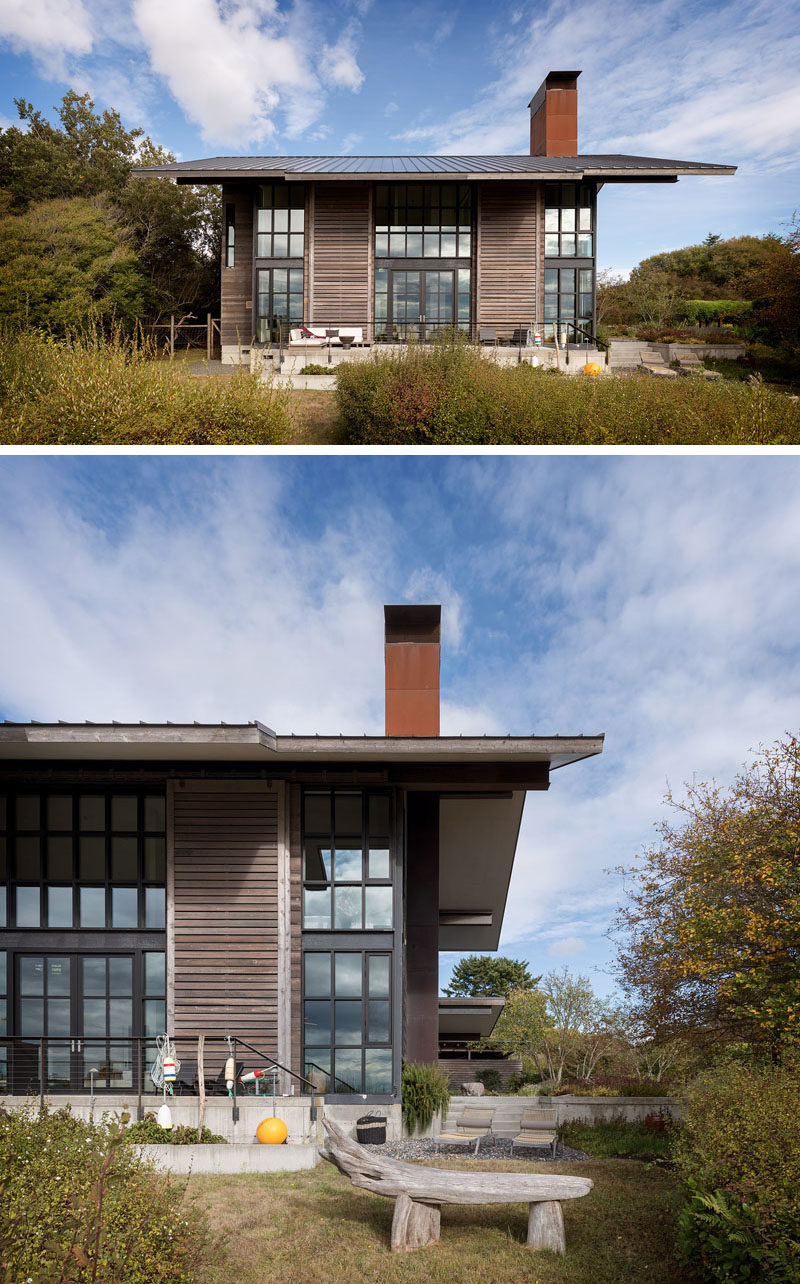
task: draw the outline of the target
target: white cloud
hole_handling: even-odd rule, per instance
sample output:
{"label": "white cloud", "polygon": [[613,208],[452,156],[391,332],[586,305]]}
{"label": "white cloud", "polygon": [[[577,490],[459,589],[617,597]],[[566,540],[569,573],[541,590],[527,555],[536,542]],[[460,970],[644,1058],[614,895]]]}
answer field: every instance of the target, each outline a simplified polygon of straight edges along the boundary
{"label": "white cloud", "polygon": [[586,950],[586,943],[582,938],[571,936],[554,942],[550,947],[550,953],[555,956],[564,958],[572,956]]}
{"label": "white cloud", "polygon": [[74,53],[86,53],[91,50],[93,41],[90,17],[81,0],[3,0],[0,10],[0,38],[7,40],[15,51],[25,51],[38,54],[57,50]]}
{"label": "white cloud", "polygon": [[285,24],[271,0],[246,3],[235,0],[221,8],[215,0],[133,0],[133,18],[147,50],[153,70],[165,79],[171,92],[188,116],[199,125],[205,138],[243,149],[254,140],[268,140],[276,131],[275,115],[283,90],[313,90],[316,84],[301,45],[286,38]]}
{"label": "white cloud", "polygon": [[320,73],[324,82],[356,92],[361,88],[365,77],[357,62],[356,49],[356,28],[351,23],[342,34],[335,44],[324,46],[320,62]]}

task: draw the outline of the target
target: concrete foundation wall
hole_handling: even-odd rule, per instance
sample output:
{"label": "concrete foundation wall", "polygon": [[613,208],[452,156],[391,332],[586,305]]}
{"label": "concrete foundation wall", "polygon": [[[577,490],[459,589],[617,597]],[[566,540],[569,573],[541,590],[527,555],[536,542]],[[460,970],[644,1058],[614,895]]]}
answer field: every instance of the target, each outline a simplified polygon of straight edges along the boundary
{"label": "concrete foundation wall", "polygon": [[314,1168],[320,1161],[317,1144],[299,1145],[295,1144],[271,1145],[236,1143],[225,1145],[170,1145],[148,1144],[137,1147],[139,1153],[163,1171],[187,1174],[192,1173],[216,1173],[233,1174],[259,1172],[297,1171]]}
{"label": "concrete foundation wall", "polygon": [[680,1099],[668,1097],[602,1097],[598,1098],[573,1096],[541,1097],[502,1095],[477,1098],[466,1096],[451,1096],[446,1118],[443,1125],[436,1119],[424,1135],[435,1136],[442,1126],[447,1130],[454,1127],[458,1116],[464,1107],[480,1105],[494,1110],[493,1132],[500,1137],[512,1137],[518,1132],[522,1111],[540,1106],[545,1110],[556,1110],[558,1126],[580,1121],[592,1125],[621,1119],[629,1123],[643,1122],[647,1115],[662,1112],[674,1119],[681,1119],[683,1104]]}

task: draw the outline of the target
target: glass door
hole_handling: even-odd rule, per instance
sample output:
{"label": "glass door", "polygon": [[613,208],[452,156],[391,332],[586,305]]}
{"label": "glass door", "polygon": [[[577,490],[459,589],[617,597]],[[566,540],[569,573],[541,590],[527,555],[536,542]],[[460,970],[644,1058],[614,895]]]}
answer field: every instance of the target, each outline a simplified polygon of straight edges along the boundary
{"label": "glass door", "polygon": [[[391,270],[389,333],[397,341],[419,340],[430,341],[449,328],[470,329],[470,269]],[[376,291],[376,319],[378,314],[378,295]]]}
{"label": "glass door", "polygon": [[68,955],[18,955],[17,959],[18,1033],[21,1037],[12,1044],[12,1062],[9,1072],[13,1092],[39,1091],[39,1061],[42,1036],[48,1036],[45,1048],[45,1090],[53,1093],[68,1092],[79,1086],[76,1041],[72,1036],[75,1030],[73,1000],[73,958]]}
{"label": "glass door", "polygon": [[133,1087],[135,1050],[132,1040],[134,1033],[133,955],[87,956],[78,958],[80,974],[80,1008],[78,1016],[78,1029],[81,1037],[82,1085],[87,1088],[91,1086],[91,1069],[96,1070],[95,1085],[98,1089],[112,1090],[127,1089]]}

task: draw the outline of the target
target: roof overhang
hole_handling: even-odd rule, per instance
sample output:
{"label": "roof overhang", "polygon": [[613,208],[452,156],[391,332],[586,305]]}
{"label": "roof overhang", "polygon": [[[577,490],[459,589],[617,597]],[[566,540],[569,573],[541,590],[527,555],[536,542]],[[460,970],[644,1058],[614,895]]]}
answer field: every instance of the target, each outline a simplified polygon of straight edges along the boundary
{"label": "roof overhang", "polygon": [[497,950],[526,795],[525,791],[514,791],[503,796],[445,797],[440,798],[439,875],[439,949],[444,950]]}
{"label": "roof overhang", "polygon": [[264,766],[335,763],[345,765],[386,764],[413,771],[414,767],[496,764],[509,768],[502,783],[513,783],[515,767],[523,772],[537,764],[551,770],[602,752],[603,736],[500,737],[486,736],[394,737],[378,736],[280,735],[258,721],[244,724],[56,723],[0,723],[0,760],[66,760],[251,763]]}
{"label": "roof overhang", "polygon": [[491,1034],[505,1005],[505,999],[501,997],[483,997],[479,998],[439,998],[439,1036],[446,1038],[471,1038],[487,1037]]}

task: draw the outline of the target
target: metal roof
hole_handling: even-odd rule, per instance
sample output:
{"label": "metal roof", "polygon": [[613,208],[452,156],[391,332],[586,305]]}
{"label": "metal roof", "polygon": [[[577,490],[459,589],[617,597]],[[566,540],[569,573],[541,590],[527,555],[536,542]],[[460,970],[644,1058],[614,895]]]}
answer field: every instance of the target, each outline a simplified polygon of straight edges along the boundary
{"label": "metal roof", "polygon": [[431,176],[496,179],[512,176],[520,178],[593,178],[635,181],[645,178],[673,179],[680,175],[726,175],[735,173],[735,166],[668,159],[613,154],[609,155],[547,156],[514,155],[348,156],[229,156],[177,162],[156,166],[140,167],[133,172],[140,177],[172,177],[180,181],[219,181],[224,178],[258,177],[263,174],[288,179],[312,177],[319,179],[351,177],[376,179],[393,175],[424,179]]}

